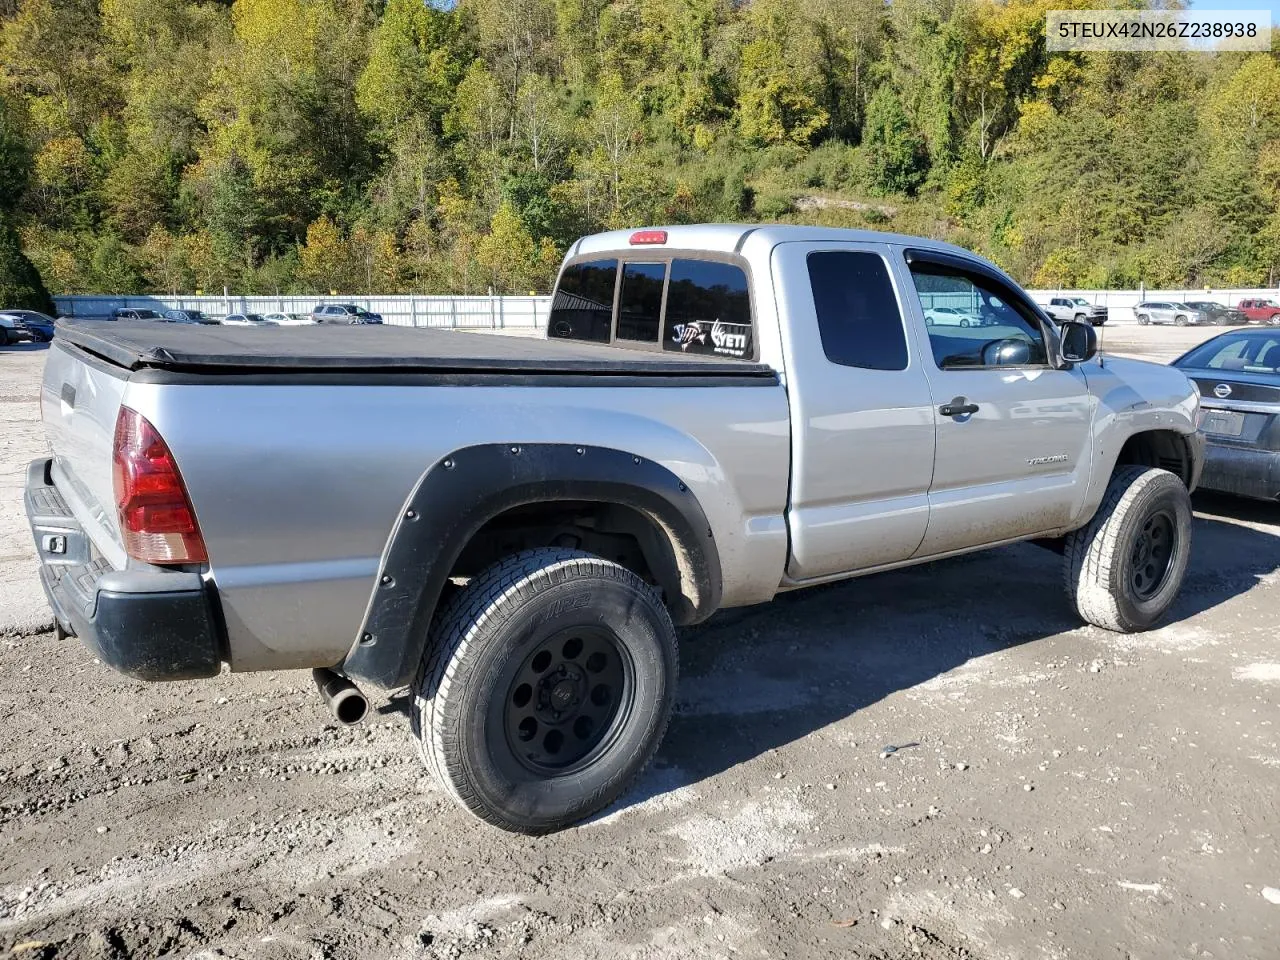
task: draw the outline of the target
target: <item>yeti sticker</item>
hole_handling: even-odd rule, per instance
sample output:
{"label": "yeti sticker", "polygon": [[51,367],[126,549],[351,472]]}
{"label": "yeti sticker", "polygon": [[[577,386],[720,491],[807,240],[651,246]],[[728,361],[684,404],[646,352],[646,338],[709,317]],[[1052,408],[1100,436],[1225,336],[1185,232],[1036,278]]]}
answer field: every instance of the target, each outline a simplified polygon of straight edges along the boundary
{"label": "yeti sticker", "polygon": [[726,323],[717,319],[713,322],[695,321],[675,325],[672,329],[672,339],[684,353],[714,354],[742,358],[748,355],[751,348],[750,325]]}

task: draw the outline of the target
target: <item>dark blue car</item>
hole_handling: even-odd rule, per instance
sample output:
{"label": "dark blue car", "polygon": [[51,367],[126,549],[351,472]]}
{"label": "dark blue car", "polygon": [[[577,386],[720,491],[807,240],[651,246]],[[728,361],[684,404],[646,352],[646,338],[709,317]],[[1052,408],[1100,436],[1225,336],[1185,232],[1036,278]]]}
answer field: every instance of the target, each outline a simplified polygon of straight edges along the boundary
{"label": "dark blue car", "polygon": [[55,322],[53,318],[40,312],[20,309],[0,311],[4,315],[15,318],[21,322],[29,332],[32,342],[50,342],[54,335]]}

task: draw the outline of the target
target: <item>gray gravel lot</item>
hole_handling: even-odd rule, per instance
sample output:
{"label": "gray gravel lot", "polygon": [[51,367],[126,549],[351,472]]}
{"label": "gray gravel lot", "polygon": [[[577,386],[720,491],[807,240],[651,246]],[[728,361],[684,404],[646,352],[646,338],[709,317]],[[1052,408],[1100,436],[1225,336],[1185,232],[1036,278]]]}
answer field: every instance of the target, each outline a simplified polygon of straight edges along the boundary
{"label": "gray gravel lot", "polygon": [[[1144,636],[1119,636],[1079,624],[1066,608],[1057,556],[1024,545],[799,593],[758,608],[727,612],[682,637],[682,692],[677,714],[658,761],[626,803],[585,826],[537,840],[501,834],[460,813],[428,779],[409,740],[404,698],[393,696],[364,728],[339,728],[327,719],[306,674],[228,675],[202,683],[147,685],[108,672],[75,641],[54,641],[34,576],[20,494],[25,464],[43,449],[35,394],[43,352],[9,347],[0,361],[0,773],[0,958],[218,957],[319,958],[601,957],[1252,958],[1280,958],[1280,509],[1198,494],[1193,565],[1170,623]],[[1217,331],[1105,327],[1107,350],[1167,359]]]}

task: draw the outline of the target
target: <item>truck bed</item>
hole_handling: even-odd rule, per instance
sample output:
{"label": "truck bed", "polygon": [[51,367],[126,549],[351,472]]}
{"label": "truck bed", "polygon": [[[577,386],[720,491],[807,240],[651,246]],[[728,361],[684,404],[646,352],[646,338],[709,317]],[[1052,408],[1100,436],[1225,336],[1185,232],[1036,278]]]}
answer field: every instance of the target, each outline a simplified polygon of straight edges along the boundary
{"label": "truck bed", "polygon": [[57,326],[57,338],[126,370],[200,375],[295,376],[299,374],[392,374],[652,377],[776,381],[776,373],[767,365],[731,359],[559,340],[466,334],[454,331],[390,326],[231,327],[128,321],[61,320]]}

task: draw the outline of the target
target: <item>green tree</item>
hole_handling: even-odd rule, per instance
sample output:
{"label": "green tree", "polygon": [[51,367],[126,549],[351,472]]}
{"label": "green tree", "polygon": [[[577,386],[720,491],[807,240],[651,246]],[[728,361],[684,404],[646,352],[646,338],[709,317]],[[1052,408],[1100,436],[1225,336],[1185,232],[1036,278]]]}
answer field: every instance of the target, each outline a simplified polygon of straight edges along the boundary
{"label": "green tree", "polygon": [[6,217],[0,214],[0,303],[9,308],[31,309],[51,314],[55,312],[51,299],[36,268],[24,253],[18,234]]}
{"label": "green tree", "polygon": [[743,49],[738,84],[737,127],[744,139],[751,143],[764,146],[786,143],[805,145],[828,123],[828,113],[818,105],[817,98],[797,71],[798,63],[789,54],[789,47],[794,47],[794,30],[801,7],[790,0],[762,0],[750,6],[749,25],[753,37]]}
{"label": "green tree", "polygon": [[863,139],[868,158],[868,168],[873,186],[881,191],[907,193],[915,190],[923,181],[926,168],[926,158],[923,140],[915,133],[901,104],[890,86],[884,84],[876,91],[868,105]]}

